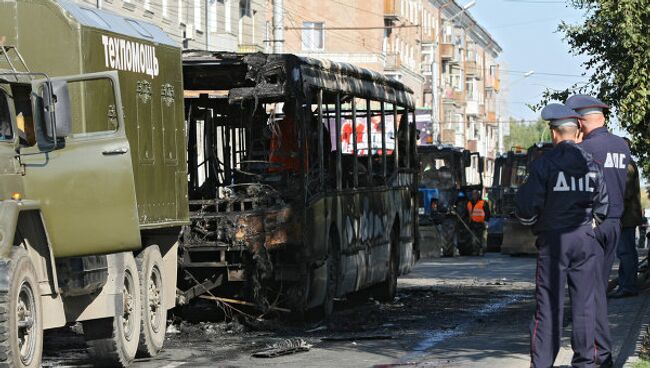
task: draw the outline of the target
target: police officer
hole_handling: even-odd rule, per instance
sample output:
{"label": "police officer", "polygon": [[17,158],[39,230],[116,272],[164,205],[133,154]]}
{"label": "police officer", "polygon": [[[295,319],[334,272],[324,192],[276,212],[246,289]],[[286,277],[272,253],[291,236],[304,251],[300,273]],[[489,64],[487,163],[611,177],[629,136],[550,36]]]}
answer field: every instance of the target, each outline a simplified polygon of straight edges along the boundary
{"label": "police officer", "polygon": [[531,368],[551,368],[561,345],[565,285],[568,277],[573,326],[571,339],[573,351],[572,367],[595,367],[594,341],[595,306],[594,301],[596,285],[592,282],[604,253],[595,238],[593,224],[604,219],[607,213],[607,194],[600,166],[575,142],[579,134],[578,117],[574,111],[561,104],[550,104],[542,110],[542,119],[549,120],[554,144],[553,149],[532,163],[528,178],[515,195],[516,215],[523,225],[533,225],[533,232],[538,236],[536,244],[538,251],[536,279],[536,311],[531,330]]}
{"label": "police officer", "polygon": [[604,249],[605,255],[599,274],[601,278],[601,290],[598,290],[596,297],[597,312],[596,319],[596,335],[597,361],[601,367],[608,367],[613,366],[610,331],[608,321],[606,295],[609,277],[614,260],[621,231],[621,219],[624,207],[624,197],[627,174],[627,168],[631,155],[628,145],[623,139],[609,132],[605,126],[605,110],[609,108],[605,103],[593,97],[586,95],[575,95],[566,100],[566,106],[576,111],[580,116],[581,129],[584,137],[581,145],[584,150],[591,154],[594,160],[602,166],[605,182],[608,190],[610,210],[604,223],[597,229],[596,234]]}

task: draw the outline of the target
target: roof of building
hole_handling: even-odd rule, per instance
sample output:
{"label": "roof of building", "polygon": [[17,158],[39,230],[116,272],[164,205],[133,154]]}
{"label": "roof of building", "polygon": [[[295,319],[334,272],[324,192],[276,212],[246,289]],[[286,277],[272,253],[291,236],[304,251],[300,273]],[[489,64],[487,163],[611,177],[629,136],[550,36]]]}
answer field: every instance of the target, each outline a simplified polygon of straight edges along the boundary
{"label": "roof of building", "polygon": [[148,40],[151,42],[175,47],[179,47],[178,43],[171,38],[159,27],[150,23],[122,16],[112,12],[76,3],[69,0],[56,0],[56,2],[78,22],[84,26],[103,30],[135,38]]}

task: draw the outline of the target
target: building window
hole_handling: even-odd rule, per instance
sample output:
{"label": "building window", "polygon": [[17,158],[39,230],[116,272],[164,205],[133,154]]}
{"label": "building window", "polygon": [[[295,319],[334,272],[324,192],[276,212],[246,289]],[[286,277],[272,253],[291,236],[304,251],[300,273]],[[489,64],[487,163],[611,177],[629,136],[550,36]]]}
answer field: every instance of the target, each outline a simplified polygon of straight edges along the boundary
{"label": "building window", "polygon": [[466,83],[467,99],[470,100],[474,100],[475,92],[475,87],[474,89],[475,84],[475,80],[473,79],[469,79],[465,81],[467,82]]}
{"label": "building window", "polygon": [[225,10],[224,15],[225,13],[225,32],[228,33],[232,33],[231,11],[232,6],[231,1],[232,0],[225,0],[224,4]]}
{"label": "building window", "polygon": [[209,3],[208,19],[209,23],[208,28],[210,32],[214,33],[218,31],[218,25],[217,21],[218,17],[217,6],[217,0],[210,0]]}
{"label": "building window", "polygon": [[201,12],[201,0],[194,0],[194,25],[196,30],[199,31],[201,30]]}
{"label": "building window", "polygon": [[317,51],[324,50],[324,28],[322,22],[303,22],[302,39],[302,49],[308,51]]}

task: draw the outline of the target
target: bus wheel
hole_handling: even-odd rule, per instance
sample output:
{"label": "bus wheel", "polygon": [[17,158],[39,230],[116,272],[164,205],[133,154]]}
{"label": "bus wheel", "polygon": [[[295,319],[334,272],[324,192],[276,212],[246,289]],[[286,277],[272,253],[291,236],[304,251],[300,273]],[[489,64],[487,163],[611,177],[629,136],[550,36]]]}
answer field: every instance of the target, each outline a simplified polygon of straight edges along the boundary
{"label": "bus wheel", "polygon": [[374,295],[379,301],[388,302],[394,300],[397,290],[397,283],[399,263],[399,231],[395,228],[391,231],[390,238],[391,242],[390,247],[390,258],[388,264],[388,270],[386,280],[376,286]]}
{"label": "bus wheel", "polygon": [[0,293],[0,366],[17,367],[25,368],[30,367],[40,367],[43,347],[42,312],[40,297],[38,293],[36,271],[26,251],[20,247],[14,247],[6,269],[9,289]]}
{"label": "bus wheel", "polygon": [[122,313],[113,317],[86,321],[83,322],[84,337],[90,348],[89,352],[94,359],[93,364],[97,366],[110,367],[127,367],[134,359],[137,351],[141,325],[141,313],[140,284],[136,262],[131,253],[126,253],[122,275],[122,283],[118,287],[122,287],[122,305],[115,313]]}
{"label": "bus wheel", "polygon": [[138,353],[147,357],[152,357],[158,354],[162,349],[164,341],[166,328],[166,311],[164,307],[163,261],[158,245],[152,245],[145,248],[138,256],[136,260],[140,282],[140,298],[142,305],[142,309],[140,338],[138,348]]}
{"label": "bus wheel", "polygon": [[341,270],[340,263],[340,257],[338,243],[336,239],[336,232],[330,235],[329,251],[326,266],[327,273],[326,286],[326,292],[325,299],[322,306],[322,311],[323,317],[327,318],[332,315],[334,308],[334,300],[336,296],[340,271]]}

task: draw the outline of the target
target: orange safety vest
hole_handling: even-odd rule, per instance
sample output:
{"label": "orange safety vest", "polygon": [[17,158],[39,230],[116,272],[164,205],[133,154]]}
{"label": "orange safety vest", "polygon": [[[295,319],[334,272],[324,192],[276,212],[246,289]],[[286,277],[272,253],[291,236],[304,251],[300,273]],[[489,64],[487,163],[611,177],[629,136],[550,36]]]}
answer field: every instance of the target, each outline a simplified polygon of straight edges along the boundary
{"label": "orange safety vest", "polygon": [[472,202],[470,201],[467,202],[467,209],[470,216],[471,222],[481,223],[485,222],[485,213],[484,209],[485,201],[483,200],[478,200],[475,206],[472,209]]}

